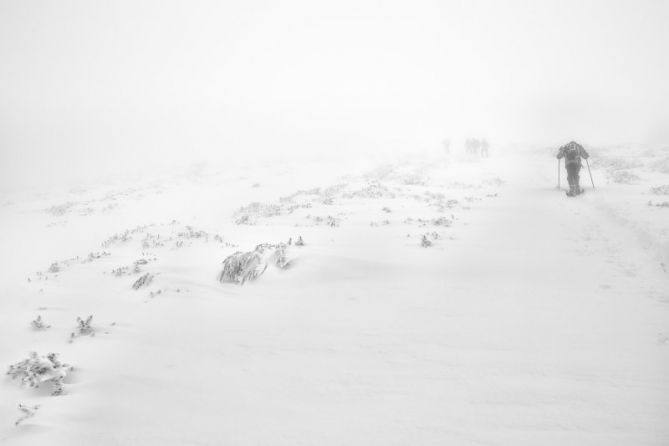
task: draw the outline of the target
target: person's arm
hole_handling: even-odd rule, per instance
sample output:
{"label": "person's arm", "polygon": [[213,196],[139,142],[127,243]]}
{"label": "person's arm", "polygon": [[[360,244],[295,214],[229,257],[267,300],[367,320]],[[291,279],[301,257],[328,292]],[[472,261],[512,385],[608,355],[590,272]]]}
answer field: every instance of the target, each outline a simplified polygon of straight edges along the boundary
{"label": "person's arm", "polygon": [[589,155],[586,150],[582,147],[580,148],[581,152],[581,157],[585,159],[588,159],[589,157]]}
{"label": "person's arm", "polygon": [[561,147],[558,152],[557,157],[559,159],[563,158],[565,156],[564,154],[565,148],[563,147]]}

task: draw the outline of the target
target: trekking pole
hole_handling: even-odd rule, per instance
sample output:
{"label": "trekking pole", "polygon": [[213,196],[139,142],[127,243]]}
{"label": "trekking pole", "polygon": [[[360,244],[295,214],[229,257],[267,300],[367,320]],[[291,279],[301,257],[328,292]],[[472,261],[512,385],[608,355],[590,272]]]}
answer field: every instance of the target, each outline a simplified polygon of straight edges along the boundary
{"label": "trekking pole", "polygon": [[559,190],[560,186],[560,165],[561,163],[559,158],[556,160],[558,161],[557,168],[557,176],[558,182],[557,187]]}
{"label": "trekking pole", "polygon": [[592,186],[594,190],[595,188],[595,187],[591,172],[588,160],[586,157],[586,162],[591,180]]}

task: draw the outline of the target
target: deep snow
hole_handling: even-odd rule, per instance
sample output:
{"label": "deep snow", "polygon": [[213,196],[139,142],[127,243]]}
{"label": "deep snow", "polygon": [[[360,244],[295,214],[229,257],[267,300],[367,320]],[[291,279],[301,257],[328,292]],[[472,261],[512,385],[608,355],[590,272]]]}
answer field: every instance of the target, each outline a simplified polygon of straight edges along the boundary
{"label": "deep snow", "polygon": [[[9,445],[150,444],[333,444],[666,445],[669,441],[669,285],[667,267],[669,207],[662,206],[661,186],[669,184],[669,169],[662,170],[669,152],[644,148],[594,148],[591,159],[597,190],[591,190],[586,169],[581,172],[586,195],[571,199],[556,189],[554,153],[548,149],[494,154],[492,159],[420,157],[387,163],[304,162],[212,169],[120,187],[105,185],[35,196],[5,196],[0,201],[0,268],[0,366],[6,367],[36,353],[56,352],[76,369],[66,379],[64,396],[23,387],[8,378],[0,383],[0,443]],[[270,266],[259,279],[241,286],[217,281],[225,258],[236,251],[249,251],[261,243],[288,243],[286,253],[292,267],[282,270]],[[70,338],[79,318],[91,316],[95,335]],[[22,414],[17,405],[40,406],[33,416],[14,426]],[[35,331],[30,323],[39,315],[50,328]],[[134,290],[133,284],[146,273],[148,278]],[[434,243],[422,248],[422,236]],[[306,245],[293,245],[301,235]]]}

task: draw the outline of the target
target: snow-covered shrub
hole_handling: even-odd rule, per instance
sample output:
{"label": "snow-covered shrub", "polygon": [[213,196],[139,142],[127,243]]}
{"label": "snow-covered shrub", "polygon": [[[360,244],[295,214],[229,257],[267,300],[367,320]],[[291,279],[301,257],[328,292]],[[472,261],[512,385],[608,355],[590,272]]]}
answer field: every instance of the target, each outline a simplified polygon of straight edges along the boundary
{"label": "snow-covered shrub", "polygon": [[52,395],[59,395],[63,393],[63,380],[74,367],[60,362],[55,353],[50,353],[45,356],[40,356],[35,352],[31,352],[28,358],[13,365],[11,365],[6,373],[13,379],[19,379],[22,385],[27,385],[30,387],[37,388],[43,383],[49,382],[52,386]]}
{"label": "snow-covered shrub", "polygon": [[282,199],[281,204],[270,204],[255,202],[241,208],[233,215],[235,223],[239,225],[255,225],[260,218],[266,218],[290,214],[299,209],[305,208],[309,208],[313,205],[310,203],[290,204],[290,200]]}
{"label": "snow-covered shrub", "polygon": [[220,282],[237,283],[241,285],[247,281],[251,281],[256,279],[265,272],[270,262],[280,269],[286,269],[291,266],[291,262],[288,258],[286,253],[288,244],[282,243],[276,245],[265,243],[256,246],[255,251],[245,252],[239,251],[227,257],[223,262],[224,267],[218,278]]}
{"label": "snow-covered shrub", "polygon": [[111,255],[111,253],[104,251],[100,252],[90,252],[85,260],[82,261],[82,263],[91,262],[102,258]]}
{"label": "snow-covered shrub", "polygon": [[133,240],[129,230],[124,231],[124,232],[119,234],[115,234],[106,240],[100,245],[105,248],[106,248],[116,244],[124,243]]}
{"label": "snow-covered shrub", "polygon": [[70,333],[70,342],[72,342],[75,338],[83,336],[95,336],[95,328],[91,324],[93,315],[89,315],[89,317],[85,320],[77,316],[77,325],[74,332]]}
{"label": "snow-covered shrub", "polygon": [[343,197],[348,199],[359,198],[369,198],[373,199],[384,198],[396,198],[396,194],[392,190],[378,182],[375,181],[360,189],[344,193]]}
{"label": "snow-covered shrub", "polygon": [[154,249],[164,247],[166,242],[170,239],[161,238],[160,234],[147,233],[141,243],[143,249]]}
{"label": "snow-covered shrub", "polygon": [[257,202],[253,202],[248,205],[241,208],[234,214],[236,224],[241,225],[252,225],[256,223],[258,218],[263,217],[271,217],[281,215],[281,206],[274,204],[266,204]]}
{"label": "snow-covered shrub", "polygon": [[51,326],[44,323],[41,317],[41,315],[38,315],[38,316],[35,320],[31,321],[31,327],[36,330],[44,330],[50,328]]}
{"label": "snow-covered shrub", "polygon": [[111,274],[117,277],[119,277],[125,275],[130,274],[130,268],[126,266],[117,268],[111,270]]}
{"label": "snow-covered shrub", "polygon": [[433,241],[437,241],[440,237],[438,233],[433,231],[433,232],[428,233],[423,235],[421,241],[421,246],[424,247],[429,247],[433,245]]}
{"label": "snow-covered shrub", "polygon": [[304,246],[304,240],[303,242],[302,236],[299,236],[297,241],[295,242],[295,246]]}
{"label": "snow-covered shrub", "polygon": [[642,166],[642,164],[639,160],[633,159],[619,158],[615,158],[603,156],[597,156],[589,160],[590,166],[598,168],[603,168],[610,172],[621,170],[637,168]]}
{"label": "snow-covered shrub", "polygon": [[661,159],[654,162],[650,165],[651,169],[662,173],[669,174],[669,157],[665,157]]}
{"label": "snow-covered shrub", "polygon": [[669,195],[669,185],[660,185],[662,186],[652,187],[650,190],[651,193],[657,195]]}
{"label": "snow-covered shrub", "polygon": [[449,219],[445,217],[441,217],[434,219],[430,222],[434,225],[437,226],[450,227],[452,223],[453,222]]}
{"label": "snow-covered shrub", "polygon": [[132,287],[135,291],[150,284],[154,277],[155,276],[149,273],[146,273],[140,277],[133,283]]}
{"label": "snow-covered shrub", "polygon": [[421,175],[414,173],[410,174],[398,175],[398,180],[401,184],[406,185],[425,185],[426,183],[425,179]]}
{"label": "snow-covered shrub", "polygon": [[206,231],[200,230],[196,230],[190,226],[185,226],[186,231],[179,232],[177,235],[179,238],[188,239],[194,239],[192,238],[198,239],[202,238],[208,241],[209,235]]}
{"label": "snow-covered shrub", "polygon": [[314,225],[321,225],[323,224],[332,227],[338,227],[341,223],[341,219],[332,216],[328,216],[324,217],[320,216],[307,215],[305,218],[311,220]]}
{"label": "snow-covered shrub", "polygon": [[452,220],[445,217],[441,217],[429,220],[420,218],[415,219],[411,217],[409,217],[403,221],[406,224],[412,224],[417,223],[419,227],[432,226],[450,227],[452,224]]}
{"label": "snow-covered shrub", "polygon": [[636,182],[641,178],[633,172],[626,170],[617,170],[610,173],[611,178],[614,182],[624,184],[630,184]]}
{"label": "snow-covered shrub", "polygon": [[60,267],[58,263],[59,262],[55,262],[51,264],[48,270],[48,272],[53,273],[57,273],[60,271]]}
{"label": "snow-covered shrub", "polygon": [[19,404],[18,407],[22,414],[16,421],[15,424],[17,426],[25,420],[34,416],[36,412],[40,407],[40,405],[28,406],[22,405],[24,404]]}
{"label": "snow-covered shrub", "polygon": [[289,267],[290,263],[286,255],[286,244],[279,244],[276,249],[272,257],[276,266],[281,269],[285,269]]}
{"label": "snow-covered shrub", "polygon": [[254,280],[262,274],[267,269],[267,264],[263,259],[261,253],[257,251],[243,252],[239,251],[227,257],[223,262],[224,267],[219,276],[219,281],[243,284],[248,280]]}
{"label": "snow-covered shrub", "polygon": [[54,216],[62,216],[68,212],[76,203],[72,202],[68,202],[60,205],[54,205],[46,209],[45,208],[45,212],[50,214]]}

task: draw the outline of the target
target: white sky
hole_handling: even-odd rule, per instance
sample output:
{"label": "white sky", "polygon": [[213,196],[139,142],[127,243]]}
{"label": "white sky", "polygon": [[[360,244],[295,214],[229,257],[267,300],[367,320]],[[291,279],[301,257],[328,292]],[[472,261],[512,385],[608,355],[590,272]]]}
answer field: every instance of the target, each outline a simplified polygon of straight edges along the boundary
{"label": "white sky", "polygon": [[117,169],[132,162],[145,163],[216,157],[221,158],[299,153],[345,152],[436,147],[445,137],[486,136],[494,142],[527,141],[551,144],[573,139],[592,144],[669,138],[669,0],[547,1],[314,1],[67,1],[0,0],[0,187],[75,172]]}

